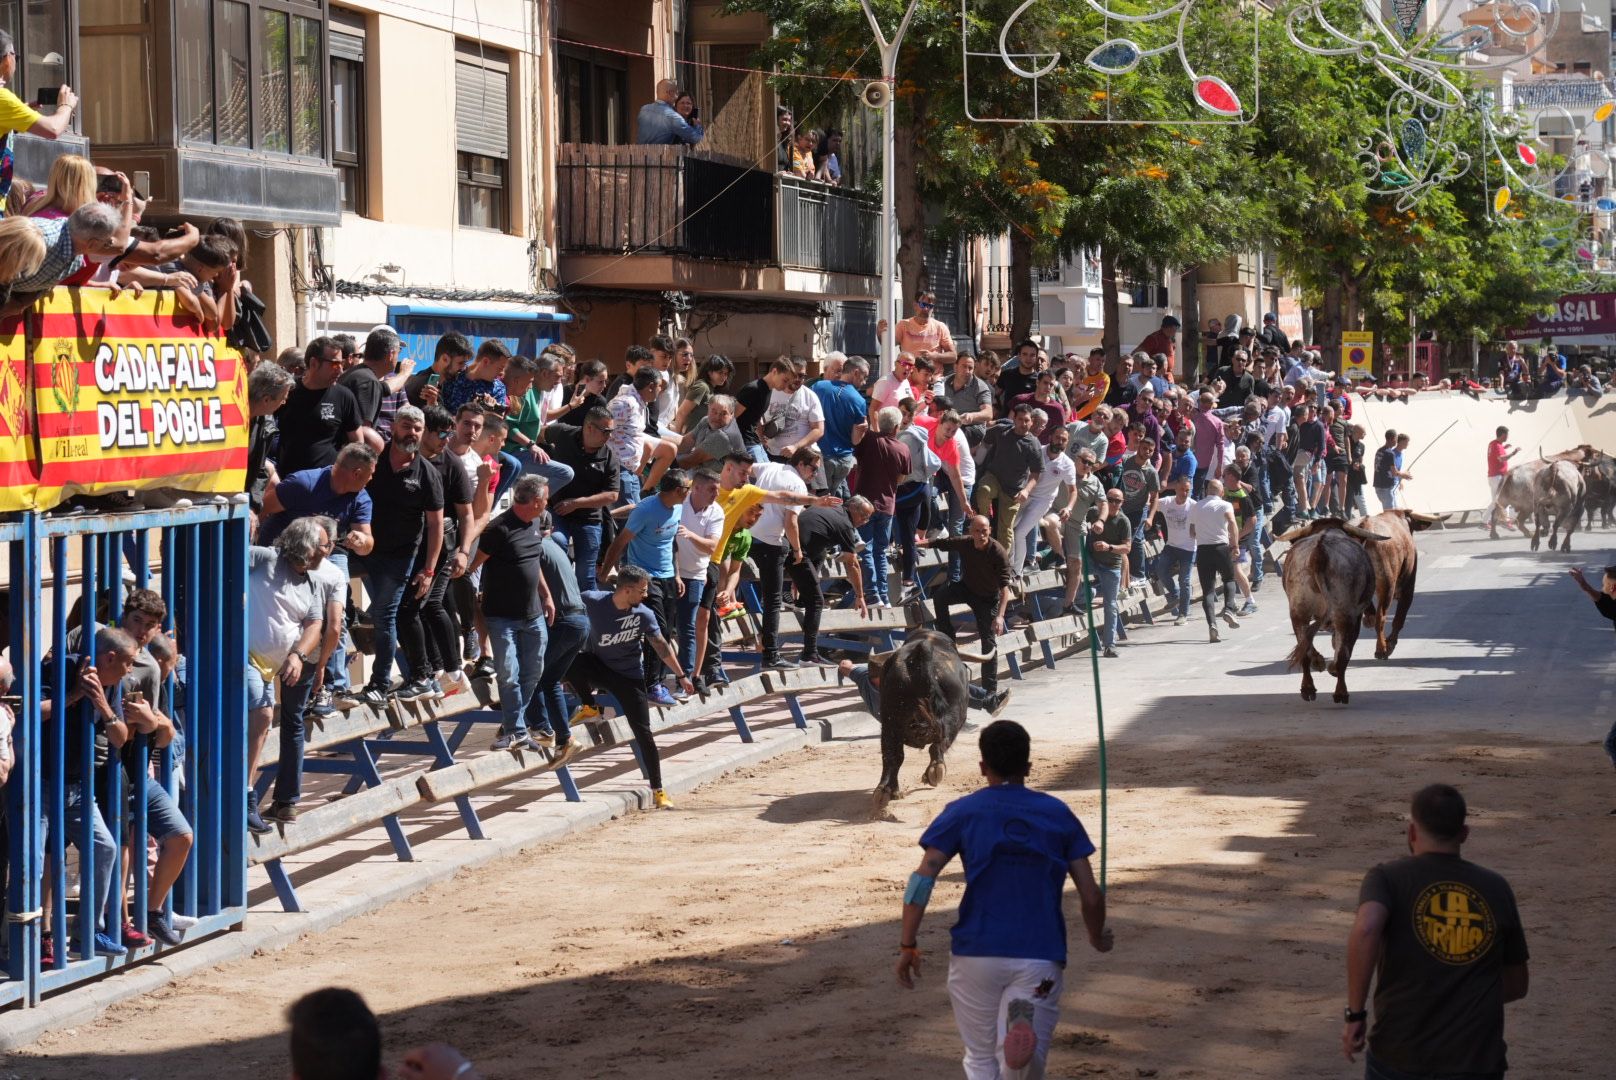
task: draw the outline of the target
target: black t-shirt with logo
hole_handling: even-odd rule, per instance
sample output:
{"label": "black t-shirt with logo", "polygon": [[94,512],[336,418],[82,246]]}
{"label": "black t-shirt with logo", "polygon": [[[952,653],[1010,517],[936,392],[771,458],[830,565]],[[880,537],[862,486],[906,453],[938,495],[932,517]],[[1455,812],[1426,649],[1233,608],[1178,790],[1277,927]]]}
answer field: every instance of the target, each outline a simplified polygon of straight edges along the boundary
{"label": "black t-shirt with logo", "polygon": [[[545,427],[541,436],[552,458],[572,468],[575,476],[569,483],[551,493],[550,500],[552,507],[558,502],[588,497],[609,490],[616,491],[619,485],[619,465],[605,442],[596,450],[589,450],[582,443],[582,428],[559,422],[552,422]],[[578,524],[599,524],[603,517],[601,508],[576,509],[563,516],[564,520]]]}
{"label": "black t-shirt with logo", "polygon": [[542,554],[543,539],[536,522],[523,522],[513,510],[508,510],[493,519],[479,537],[479,551],[489,557],[482,567],[482,606],[486,617],[528,620],[540,617],[543,611],[539,588],[543,571]]}
{"label": "black t-shirt with logo", "polygon": [[1367,872],[1358,903],[1379,902],[1389,911],[1375,985],[1369,1048],[1376,1060],[1394,1069],[1419,1075],[1496,1074],[1506,1069],[1502,969],[1527,963],[1528,951],[1513,892],[1502,876],[1454,855],[1429,853],[1380,864]]}
{"label": "black t-shirt with logo", "polygon": [[362,364],[342,374],[337,384],[348,389],[355,397],[362,422],[367,425],[374,425],[381,403],[387,392],[380,379],[368,366]]}
{"label": "black t-shirt with logo", "polygon": [[382,452],[366,489],[372,500],[372,530],[376,542],[369,558],[406,559],[413,556],[422,537],[426,513],[444,508],[444,494],[438,466],[417,453],[408,465],[395,471],[390,446]]}
{"label": "black t-shirt with logo", "polygon": [[286,402],[275,415],[280,434],[277,467],[282,476],[301,470],[323,468],[334,464],[339,450],[348,440],[347,436],[362,425],[357,401],[349,389],[339,384],[320,390],[312,390],[299,383],[292,390]]}

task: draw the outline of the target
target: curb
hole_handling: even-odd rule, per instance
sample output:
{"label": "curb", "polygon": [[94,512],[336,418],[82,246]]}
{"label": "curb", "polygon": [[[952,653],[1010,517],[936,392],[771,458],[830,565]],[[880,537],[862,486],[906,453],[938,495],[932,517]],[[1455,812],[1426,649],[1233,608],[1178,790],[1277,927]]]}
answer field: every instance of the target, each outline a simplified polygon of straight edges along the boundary
{"label": "curb", "polygon": [[[584,803],[559,803],[555,813],[525,820],[512,818],[513,832],[455,849],[443,846],[448,855],[433,852],[431,843],[417,849],[416,873],[380,889],[345,898],[311,914],[264,913],[256,917],[257,925],[211,938],[192,947],[177,949],[161,960],[130,969],[45,1000],[33,1009],[16,1009],[0,1016],[0,1052],[17,1051],[56,1029],[88,1023],[115,1004],[150,993],[176,979],[259,953],[285,949],[299,940],[418,893],[461,872],[652,806],[651,788],[638,783],[632,787],[585,793]],[[755,733],[756,740],[681,769],[676,758],[665,762],[664,788],[676,794],[691,791],[735,770],[835,738],[839,722],[843,738],[864,735],[879,729],[874,717],[838,714],[834,719],[813,720],[805,731],[790,725]]]}

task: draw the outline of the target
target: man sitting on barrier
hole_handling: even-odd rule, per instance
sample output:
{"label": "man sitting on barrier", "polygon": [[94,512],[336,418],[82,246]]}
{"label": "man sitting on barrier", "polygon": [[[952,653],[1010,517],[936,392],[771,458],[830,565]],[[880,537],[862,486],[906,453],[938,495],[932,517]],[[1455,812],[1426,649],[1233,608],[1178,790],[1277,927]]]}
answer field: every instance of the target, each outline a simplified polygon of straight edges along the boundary
{"label": "man sitting on barrier", "polygon": [[[1006,549],[991,535],[992,526],[986,516],[976,515],[967,521],[967,536],[921,540],[919,544],[945,551],[957,551],[961,557],[962,577],[960,581],[948,583],[932,597],[938,629],[952,639],[957,636],[949,610],[951,604],[963,604],[971,610],[977,624],[980,653],[993,654],[996,648],[996,637],[1004,632],[1006,610],[1011,598],[1014,578]],[[991,692],[997,690],[997,656],[992,656],[982,664],[981,681],[983,688]]]}
{"label": "man sitting on barrier", "polygon": [[[86,793],[86,782],[92,783],[105,772],[112,748],[120,748],[129,740],[129,726],[109,702],[106,687],[117,687],[136,661],[137,643],[127,632],[114,627],[103,627],[96,632],[94,656],[71,654],[64,656],[68,682],[63,691],[67,714],[64,745],[59,748],[64,792],[63,839],[81,853],[81,881],[88,887],[94,922],[94,953],[119,957],[128,951],[105,931],[111,929],[107,910],[118,853],[93,791]],[[40,717],[44,741],[42,762],[46,767],[57,758],[51,747],[55,704],[54,658],[48,655],[42,665]],[[45,921],[41,949],[41,966],[48,968],[55,964],[52,918],[53,875],[48,862],[42,900]],[[90,778],[82,773],[83,743],[87,726],[92,738]],[[91,853],[82,851],[85,818],[91,826]],[[78,702],[88,701],[91,707],[88,724],[80,720]]]}
{"label": "man sitting on barrier", "polygon": [[628,722],[635,738],[645,775],[653,790],[656,808],[667,809],[673,805],[663,789],[659,752],[651,730],[642,659],[642,640],[647,640],[687,694],[695,692],[675,653],[663,635],[655,614],[644,604],[650,582],[649,574],[636,566],[622,566],[618,571],[614,590],[585,590],[581,595],[589,617],[590,633],[583,652],[574,659],[568,676],[585,708],[595,708],[595,692],[601,689],[612,695]]}

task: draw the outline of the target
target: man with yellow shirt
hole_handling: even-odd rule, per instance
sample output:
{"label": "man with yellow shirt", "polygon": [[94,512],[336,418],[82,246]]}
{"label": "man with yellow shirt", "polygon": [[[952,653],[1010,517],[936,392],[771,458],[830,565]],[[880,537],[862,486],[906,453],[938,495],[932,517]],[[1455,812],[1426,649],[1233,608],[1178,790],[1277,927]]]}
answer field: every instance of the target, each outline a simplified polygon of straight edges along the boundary
{"label": "man with yellow shirt", "polygon": [[67,130],[79,98],[65,83],[58,89],[58,105],[51,115],[43,116],[21,100],[8,88],[16,76],[17,56],[14,40],[9,33],[0,30],[0,132],[4,133],[0,149],[0,217],[4,212],[4,204],[10,192],[13,176],[13,140],[16,132],[24,132],[54,141]]}

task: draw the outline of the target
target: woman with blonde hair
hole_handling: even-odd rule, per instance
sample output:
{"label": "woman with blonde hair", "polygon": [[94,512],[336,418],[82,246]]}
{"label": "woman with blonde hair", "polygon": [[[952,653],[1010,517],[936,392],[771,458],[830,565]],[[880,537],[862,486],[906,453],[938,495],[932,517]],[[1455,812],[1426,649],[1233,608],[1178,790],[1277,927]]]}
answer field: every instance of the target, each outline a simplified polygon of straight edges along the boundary
{"label": "woman with blonde hair", "polygon": [[43,194],[30,203],[27,212],[30,217],[49,219],[66,218],[79,208],[95,199],[98,179],[93,167],[83,156],[69,154],[58,157],[52,164],[46,189]]}
{"label": "woman with blonde hair", "polygon": [[0,293],[9,294],[11,283],[20,278],[35,274],[46,257],[46,247],[43,235],[38,228],[23,218],[9,217],[0,221]]}

